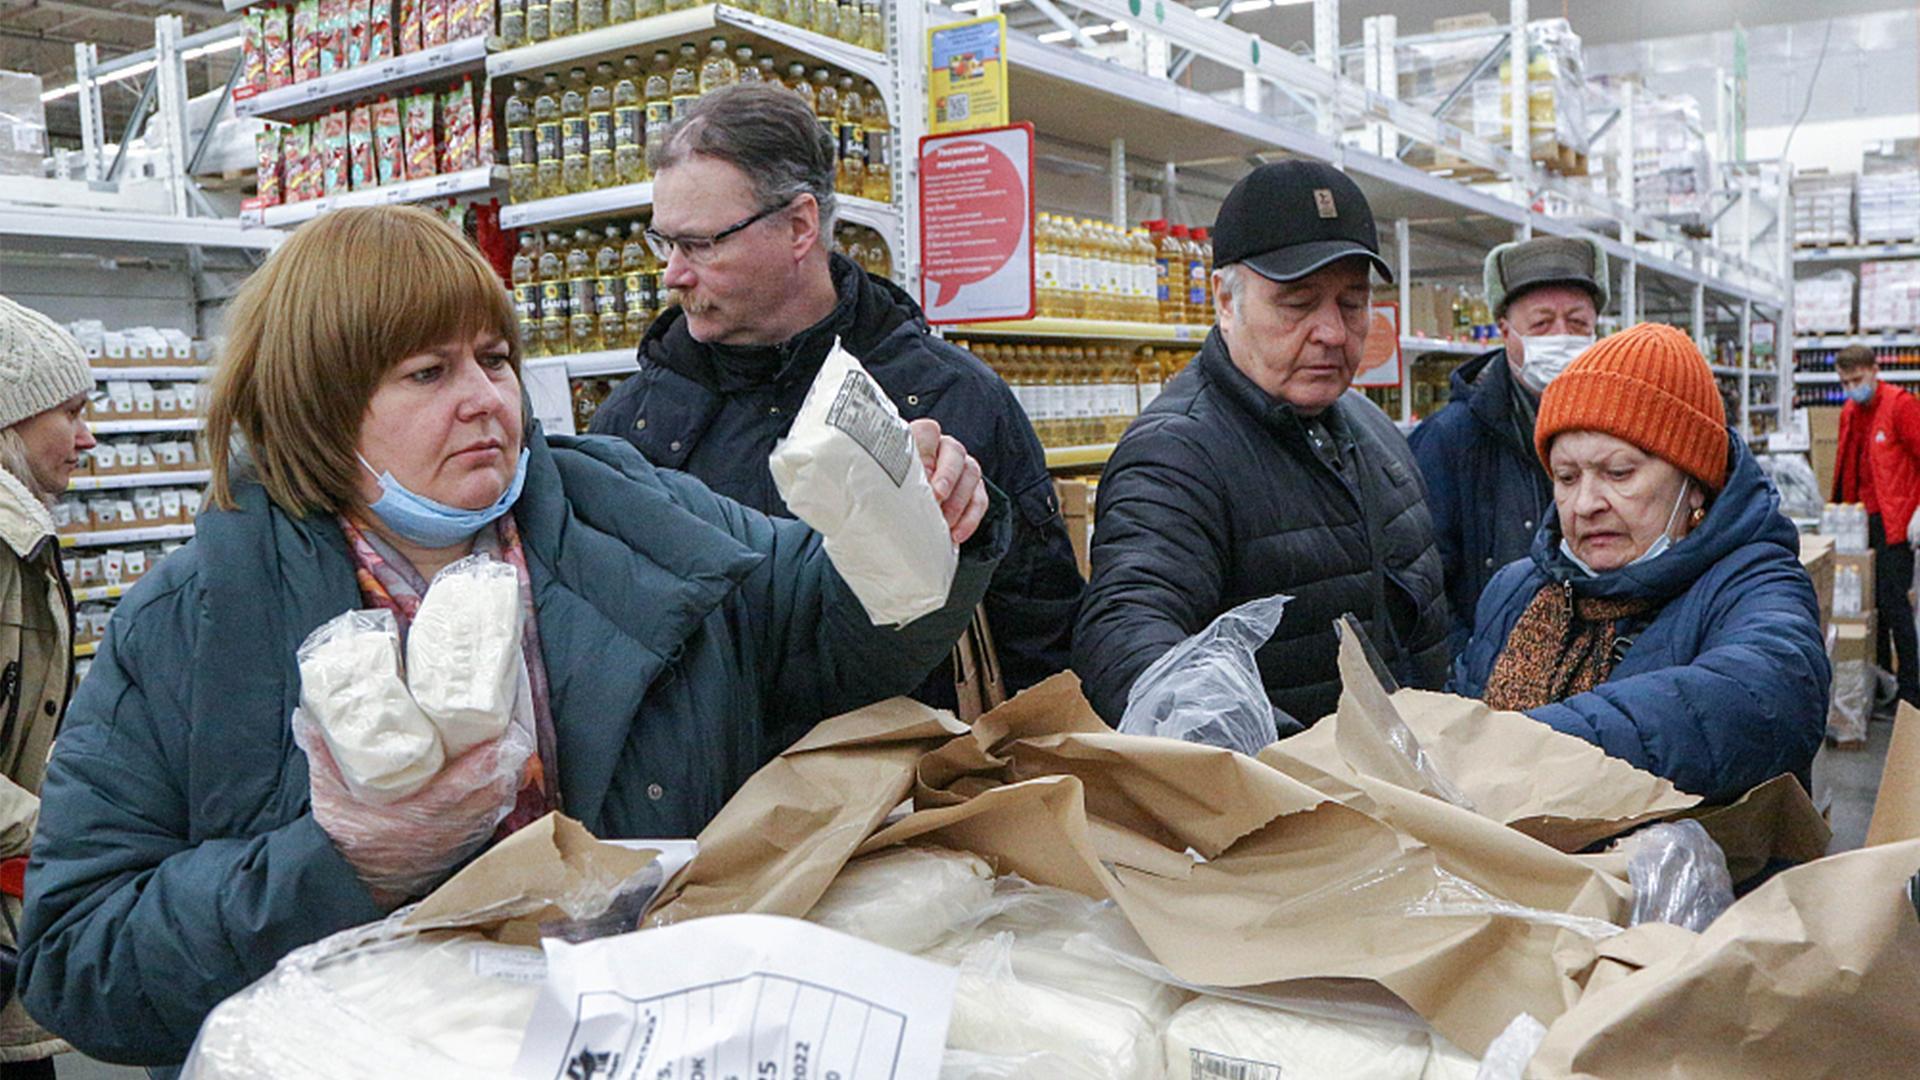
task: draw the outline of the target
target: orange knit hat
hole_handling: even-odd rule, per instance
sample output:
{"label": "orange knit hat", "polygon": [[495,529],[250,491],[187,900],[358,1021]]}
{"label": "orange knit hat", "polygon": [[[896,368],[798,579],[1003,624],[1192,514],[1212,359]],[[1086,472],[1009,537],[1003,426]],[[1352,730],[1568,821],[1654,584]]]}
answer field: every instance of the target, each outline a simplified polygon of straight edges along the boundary
{"label": "orange knit hat", "polygon": [[1552,438],[1566,431],[1592,430],[1610,434],[1664,459],[1717,493],[1727,480],[1729,442],[1724,405],[1711,370],[1695,343],[1683,332],[1665,324],[1643,323],[1601,340],[1581,353],[1543,392],[1533,435],[1538,456],[1546,464]]}

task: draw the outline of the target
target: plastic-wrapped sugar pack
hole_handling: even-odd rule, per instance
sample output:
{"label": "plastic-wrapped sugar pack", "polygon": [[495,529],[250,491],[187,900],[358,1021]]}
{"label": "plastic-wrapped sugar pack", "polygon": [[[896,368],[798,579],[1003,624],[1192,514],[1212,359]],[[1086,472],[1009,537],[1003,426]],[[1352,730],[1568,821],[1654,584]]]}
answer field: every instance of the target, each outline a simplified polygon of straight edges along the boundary
{"label": "plastic-wrapped sugar pack", "polygon": [[342,1077],[404,1076],[411,1080],[504,1080],[510,1075],[545,974],[539,948],[495,944],[475,932],[443,931],[389,938],[403,913],[391,920],[349,930],[290,954],[257,983],[219,1005],[204,1022],[183,1075],[194,1080],[247,1080],[268,1075],[284,1080],[331,1080]]}
{"label": "plastic-wrapped sugar pack", "polygon": [[520,681],[522,612],[517,571],[510,565],[478,554],[454,562],[435,575],[411,624],[407,644],[407,683],[418,706],[438,729],[448,759],[501,735],[509,723]]}
{"label": "plastic-wrapped sugar pack", "polygon": [[992,871],[979,856],[937,848],[903,847],[883,851],[848,864],[806,917],[810,921],[902,952],[919,953],[940,942],[979,914],[995,893]]}
{"label": "plastic-wrapped sugar pack", "polygon": [[836,340],[800,407],[789,434],[775,445],[769,463],[776,486],[791,512],[822,535],[830,560],[877,625],[904,625],[945,605],[956,570],[958,554],[907,425],[881,387]]}
{"label": "plastic-wrapped sugar pack", "polygon": [[1430,1033],[1431,1049],[1421,1080],[1477,1080],[1482,1062],[1436,1033]]}
{"label": "plastic-wrapped sugar pack", "polygon": [[1294,1080],[1423,1080],[1430,1056],[1429,1035],[1423,1030],[1318,1017],[1203,995],[1176,1012],[1167,1025],[1164,1040],[1166,1076],[1187,1077],[1281,1076]]}
{"label": "plastic-wrapped sugar pack", "polygon": [[416,703],[401,672],[398,629],[392,613],[383,610],[345,612],[312,631],[297,652],[301,678],[301,706],[294,719],[297,728],[304,722],[319,732],[354,798],[373,804],[387,804],[414,793],[440,770],[445,758],[438,730]]}
{"label": "plastic-wrapped sugar pack", "polygon": [[1005,931],[965,949],[947,1035],[948,1049],[1013,1057],[1015,1066],[1005,1074],[1023,1080],[1157,1080],[1158,1026],[1153,1019],[1124,1004],[1018,976],[1014,963],[1015,935]]}

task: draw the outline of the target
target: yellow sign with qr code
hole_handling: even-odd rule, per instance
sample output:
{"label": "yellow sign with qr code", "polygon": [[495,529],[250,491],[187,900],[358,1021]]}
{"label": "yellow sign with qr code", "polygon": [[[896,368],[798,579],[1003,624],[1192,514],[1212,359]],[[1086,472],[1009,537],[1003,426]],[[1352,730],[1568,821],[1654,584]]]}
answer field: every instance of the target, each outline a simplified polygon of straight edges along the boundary
{"label": "yellow sign with qr code", "polygon": [[1006,61],[1006,20],[1001,14],[932,27],[928,32],[928,78],[929,106],[928,133],[933,135],[1006,126],[1009,122]]}

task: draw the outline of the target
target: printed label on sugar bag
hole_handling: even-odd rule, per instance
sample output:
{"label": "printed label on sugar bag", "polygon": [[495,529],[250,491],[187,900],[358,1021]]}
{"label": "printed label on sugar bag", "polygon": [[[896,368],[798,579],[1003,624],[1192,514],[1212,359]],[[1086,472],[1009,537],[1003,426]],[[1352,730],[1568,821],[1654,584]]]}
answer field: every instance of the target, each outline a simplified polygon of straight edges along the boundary
{"label": "printed label on sugar bag", "polygon": [[850,437],[873,458],[897,488],[904,483],[915,457],[910,429],[881,399],[871,378],[862,370],[848,372],[826,418],[827,422]]}
{"label": "printed label on sugar bag", "polygon": [[1192,1048],[1191,1052],[1191,1080],[1285,1080],[1282,1069],[1278,1066],[1248,1059],[1237,1058]]}

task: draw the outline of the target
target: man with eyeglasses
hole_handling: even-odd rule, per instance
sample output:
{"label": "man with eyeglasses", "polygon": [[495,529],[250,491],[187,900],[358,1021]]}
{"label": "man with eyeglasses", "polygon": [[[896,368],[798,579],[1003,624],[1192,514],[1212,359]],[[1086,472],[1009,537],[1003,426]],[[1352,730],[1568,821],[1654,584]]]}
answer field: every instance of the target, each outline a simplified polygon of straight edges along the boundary
{"label": "man with eyeglasses", "polygon": [[[1012,694],[1066,668],[1082,584],[1037,437],[1006,384],[973,355],[931,334],[918,307],[903,290],[830,250],[835,211],[833,143],[800,97],[772,86],[743,84],[706,95],[648,151],[655,175],[650,244],[664,263],[662,282],[673,302],[649,328],[639,348],[640,372],[624,381],[594,415],[591,431],[627,438],[655,464],[692,473],[719,493],[771,514],[788,515],[766,462],[775,442],[784,435],[836,337],[872,374],[907,419],[931,418],[972,452],[987,479],[1015,503],[1015,537],[983,604],[1006,692]],[[914,697],[935,707],[954,708],[958,701],[950,663],[932,673]]]}

